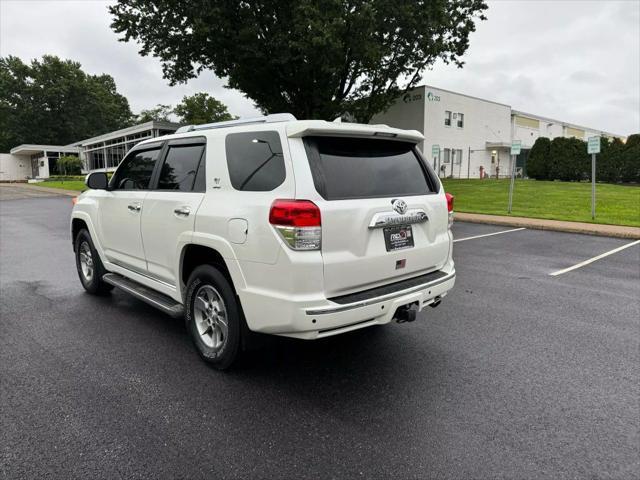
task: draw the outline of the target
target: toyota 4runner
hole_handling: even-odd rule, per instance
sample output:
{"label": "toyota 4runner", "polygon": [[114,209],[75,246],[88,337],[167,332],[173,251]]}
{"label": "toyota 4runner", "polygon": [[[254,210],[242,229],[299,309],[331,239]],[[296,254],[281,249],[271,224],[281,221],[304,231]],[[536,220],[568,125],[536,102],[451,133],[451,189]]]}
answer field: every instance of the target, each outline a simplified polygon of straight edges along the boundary
{"label": "toyota 4runner", "polygon": [[318,339],[374,325],[413,320],[425,306],[437,306],[455,282],[451,230],[453,202],[416,146],[424,137],[419,133],[384,126],[297,120],[290,114],[277,115],[181,128],[174,134],[146,140],[131,148],[111,178],[103,171],[90,172],[86,180],[89,189],[78,197],[72,213],[71,232],[80,282],[89,293],[101,294],[117,287],[173,316],[183,317],[200,356],[222,370],[230,366],[244,346],[243,340],[251,331],[305,339]]}

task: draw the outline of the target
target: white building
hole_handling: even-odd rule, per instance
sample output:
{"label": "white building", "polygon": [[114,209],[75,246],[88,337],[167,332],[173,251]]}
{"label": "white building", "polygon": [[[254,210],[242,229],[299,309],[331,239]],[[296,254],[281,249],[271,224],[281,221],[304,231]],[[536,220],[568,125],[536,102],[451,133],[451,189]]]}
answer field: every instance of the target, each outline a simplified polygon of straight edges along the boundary
{"label": "white building", "polygon": [[25,180],[28,178],[47,178],[51,175],[57,173],[57,159],[62,156],[73,155],[78,156],[80,152],[79,148],[75,146],[42,145],[22,144],[12,149],[8,154],[0,153],[0,181],[14,181]]}
{"label": "white building", "polygon": [[[374,116],[371,123],[382,123],[395,127],[419,130],[425,137],[425,143],[420,147],[441,177],[470,178],[480,178],[481,170],[485,176],[509,177],[511,170],[510,146],[513,140],[521,140],[522,152],[516,159],[516,170],[519,175],[526,175],[526,161],[531,147],[538,137],[554,138],[559,136],[580,138],[585,141],[589,136],[625,137],[515,110],[508,105],[429,86],[419,86],[399,98],[386,112]],[[439,146],[439,155],[432,155],[434,145]]]}
{"label": "white building", "polygon": [[57,167],[57,159],[66,155],[72,155],[79,156],[83,164],[83,173],[91,170],[105,168],[109,170],[115,169],[128,150],[142,140],[172,133],[181,125],[170,122],[158,122],[152,121],[119,130],[64,146],[54,145],[39,145],[23,144],[15,147],[7,154],[0,154],[0,181],[23,181],[29,179],[45,179],[52,175],[60,174]]}

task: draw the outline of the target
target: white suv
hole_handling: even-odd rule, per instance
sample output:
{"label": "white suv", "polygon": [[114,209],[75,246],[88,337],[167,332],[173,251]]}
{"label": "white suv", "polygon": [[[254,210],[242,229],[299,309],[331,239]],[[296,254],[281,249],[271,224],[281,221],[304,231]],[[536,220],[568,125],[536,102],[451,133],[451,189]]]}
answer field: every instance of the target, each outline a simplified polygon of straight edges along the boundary
{"label": "white suv", "polygon": [[71,229],[78,273],[86,291],[97,294],[118,287],[172,315],[183,316],[200,355],[220,369],[230,366],[243,348],[245,337],[252,331],[306,339],[321,338],[392,321],[411,321],[424,306],[436,306],[455,283],[451,228],[453,202],[416,146],[424,139],[420,133],[382,126],[297,120],[287,113],[257,118],[181,128],[175,134],[143,141],[129,151],[109,181],[105,172],[94,172],[87,176],[88,190],[79,196],[72,213]]}

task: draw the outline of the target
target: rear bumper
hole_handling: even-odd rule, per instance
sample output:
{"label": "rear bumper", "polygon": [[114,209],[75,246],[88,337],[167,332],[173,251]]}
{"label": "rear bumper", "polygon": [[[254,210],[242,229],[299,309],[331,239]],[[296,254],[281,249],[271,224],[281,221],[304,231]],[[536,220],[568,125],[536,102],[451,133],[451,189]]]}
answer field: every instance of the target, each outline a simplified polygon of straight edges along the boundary
{"label": "rear bumper", "polygon": [[402,306],[415,303],[420,310],[446,295],[455,285],[455,271],[452,267],[449,271],[439,271],[411,279],[358,293],[321,301],[287,301],[283,299],[267,298],[263,295],[258,300],[262,306],[260,318],[253,318],[244,306],[250,328],[254,331],[304,339],[317,339],[339,334],[373,325],[391,323],[397,309]]}

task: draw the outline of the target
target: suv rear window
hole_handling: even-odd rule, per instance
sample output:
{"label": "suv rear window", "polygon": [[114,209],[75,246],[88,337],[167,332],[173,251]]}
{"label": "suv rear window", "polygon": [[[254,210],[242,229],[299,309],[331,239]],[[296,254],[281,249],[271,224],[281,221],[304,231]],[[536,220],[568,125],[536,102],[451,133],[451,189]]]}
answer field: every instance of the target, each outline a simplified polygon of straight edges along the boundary
{"label": "suv rear window", "polygon": [[428,168],[418,155],[414,144],[400,141],[341,137],[305,137],[304,141],[316,189],[324,199],[331,200],[421,195],[437,191],[437,184],[429,172]]}

